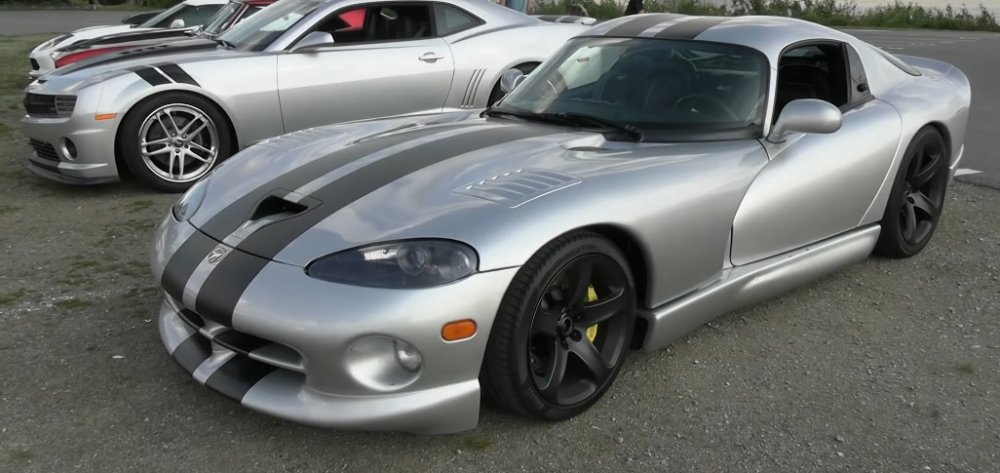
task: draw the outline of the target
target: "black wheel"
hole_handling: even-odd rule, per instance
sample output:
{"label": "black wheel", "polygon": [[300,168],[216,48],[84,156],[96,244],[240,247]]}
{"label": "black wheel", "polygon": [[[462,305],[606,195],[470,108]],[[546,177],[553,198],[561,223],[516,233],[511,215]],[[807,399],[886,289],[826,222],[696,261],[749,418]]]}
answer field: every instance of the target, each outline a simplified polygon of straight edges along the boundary
{"label": "black wheel", "polygon": [[[499,80],[492,90],[488,99],[487,106],[491,106],[501,99],[505,93],[501,90]],[[529,63],[516,66],[515,69],[519,70],[526,75],[532,72],[536,68],[538,64],[534,63]]]}
{"label": "black wheel", "polygon": [[144,184],[163,192],[182,192],[211,171],[215,165],[231,155],[233,140],[224,115],[215,104],[199,96],[181,92],[171,92],[152,97],[138,104],[126,115],[118,136],[118,148],[121,158],[135,177]]}
{"label": "black wheel", "polygon": [[950,179],[946,144],[940,133],[932,127],[925,127],[916,134],[905,152],[890,195],[882,222],[882,229],[875,251],[878,255],[895,258],[905,258],[918,254],[929,242],[935,230],[943,208],[947,184]]}
{"label": "black wheel", "polygon": [[561,420],[580,414],[601,398],[615,379],[627,356],[635,321],[636,301],[634,283],[625,258],[617,247],[599,235],[587,232],[580,232],[558,238],[539,250],[518,272],[504,296],[488,344],[481,383],[490,398],[514,411],[543,420]]}

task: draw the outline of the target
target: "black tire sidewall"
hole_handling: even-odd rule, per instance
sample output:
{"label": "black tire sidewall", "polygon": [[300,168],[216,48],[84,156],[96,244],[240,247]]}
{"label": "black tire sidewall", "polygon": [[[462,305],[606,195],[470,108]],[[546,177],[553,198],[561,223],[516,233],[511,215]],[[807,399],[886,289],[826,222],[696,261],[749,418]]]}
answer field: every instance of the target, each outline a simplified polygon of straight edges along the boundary
{"label": "black tire sidewall", "polygon": [[903,236],[903,232],[897,213],[903,204],[906,177],[906,173],[914,158],[916,150],[920,149],[929,141],[933,140],[937,141],[944,153],[940,166],[947,167],[949,162],[947,147],[939,131],[932,127],[924,127],[916,133],[907,148],[898,168],[890,195],[881,223],[881,230],[875,251],[877,255],[893,258],[908,258],[921,252],[931,240],[939,222],[946,200],[948,180],[943,178],[944,195],[938,208],[927,237],[917,244],[909,244]]}
{"label": "black tire sidewall", "polygon": [[484,389],[491,399],[526,415],[545,420],[563,420],[582,413],[599,400],[611,386],[626,361],[635,324],[634,316],[626,331],[624,351],[605,382],[586,400],[570,406],[555,406],[543,399],[531,376],[528,360],[528,342],[532,317],[544,290],[548,284],[565,266],[578,257],[596,253],[610,257],[624,272],[632,299],[633,314],[637,307],[635,283],[626,258],[616,246],[599,235],[581,232],[558,238],[538,252],[518,272],[505,295],[497,318],[508,318],[495,325],[487,349],[484,373],[487,378],[483,383],[490,385]]}
{"label": "black tire sidewall", "polygon": [[121,159],[135,178],[143,184],[160,192],[173,193],[183,192],[198,181],[183,183],[173,183],[164,180],[148,169],[141,156],[139,144],[139,132],[143,122],[153,112],[166,104],[181,103],[197,108],[203,112],[213,121],[219,140],[219,152],[213,168],[230,156],[233,152],[233,139],[226,117],[216,104],[198,95],[184,92],[167,92],[147,98],[135,105],[126,115],[119,130],[116,148]]}

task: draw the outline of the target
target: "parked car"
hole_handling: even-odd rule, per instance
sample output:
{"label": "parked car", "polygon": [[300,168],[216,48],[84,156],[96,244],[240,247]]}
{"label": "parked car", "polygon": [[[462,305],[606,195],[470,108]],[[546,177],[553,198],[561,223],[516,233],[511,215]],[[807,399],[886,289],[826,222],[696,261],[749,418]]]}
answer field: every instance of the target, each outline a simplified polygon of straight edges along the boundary
{"label": "parked car", "polygon": [[56,68],[56,58],[52,55],[56,50],[67,47],[79,42],[115,34],[147,30],[157,28],[192,28],[207,23],[220,8],[226,4],[228,0],[185,0],[136,26],[128,24],[97,26],[84,28],[47,40],[32,50],[28,57],[31,67],[28,75],[33,78],[38,77]]}
{"label": "parked car", "polygon": [[212,40],[196,39],[121,51],[82,61],[51,73],[26,88],[23,128],[36,152],[29,160],[29,169],[46,177],[70,183],[95,183],[119,180],[119,165],[126,167],[144,184],[163,191],[181,191],[208,173],[215,165],[242,147],[283,133],[325,124],[443,108],[482,108],[497,96],[500,73],[515,66],[528,72],[571,37],[587,29],[585,25],[544,22],[483,0],[400,1],[390,0],[284,0],[265,9]]}
{"label": "parked car", "polygon": [[109,53],[140,47],[161,45],[167,42],[188,39],[193,37],[214,38],[232,26],[277,0],[230,0],[228,4],[217,12],[205,25],[191,28],[142,29],[94,38],[56,49],[51,54],[57,68]]}
{"label": "parked car", "polygon": [[251,409],[293,421],[332,428],[446,433],[476,426],[482,394],[516,413],[543,420],[562,420],[584,412],[607,392],[632,349],[655,350],[718,316],[805,283],[876,253],[889,257],[913,257],[929,243],[940,217],[948,183],[962,156],[971,96],[968,78],[954,66],[931,59],[892,56],[844,32],[786,17],[695,17],[655,13],[612,20],[579,35],[522,81],[511,77],[512,92],[488,110],[381,119],[312,129],[275,138],[243,151],[189,190],[162,220],[153,237],[151,267],[167,295],[159,314],[159,332],[168,352],[194,379]]}
{"label": "parked car", "polygon": [[131,25],[138,26],[157,15],[165,11],[161,9],[162,10],[157,10],[145,11],[138,13],[133,14],[126,17],[122,19],[121,23]]}

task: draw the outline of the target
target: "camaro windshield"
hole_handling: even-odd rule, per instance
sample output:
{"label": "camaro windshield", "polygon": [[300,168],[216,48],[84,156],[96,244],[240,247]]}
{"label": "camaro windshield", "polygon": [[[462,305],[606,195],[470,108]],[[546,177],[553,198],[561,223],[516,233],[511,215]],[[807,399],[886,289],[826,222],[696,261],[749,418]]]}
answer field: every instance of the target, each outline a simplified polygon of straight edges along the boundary
{"label": "camaro windshield", "polygon": [[217,38],[242,50],[262,51],[283,34],[323,3],[323,0],[283,0],[264,9],[233,27]]}
{"label": "camaro windshield", "polygon": [[172,17],[182,10],[187,9],[189,6],[183,3],[178,3],[178,4],[156,15],[139,25],[141,27],[153,27],[167,19]]}
{"label": "camaro windshield", "polygon": [[541,117],[587,117],[595,126],[601,123],[639,133],[648,141],[697,141],[759,137],[762,132],[768,76],[768,61],[761,52],[741,46],[697,41],[632,38],[580,38],[572,40],[554,57],[541,66],[494,108],[499,112],[509,112],[530,120],[533,115]]}
{"label": "camaro windshield", "polygon": [[231,2],[221,9],[212,17],[204,28],[203,32],[212,35],[217,35],[222,32],[223,27],[233,16],[237,14],[241,6],[239,3]]}

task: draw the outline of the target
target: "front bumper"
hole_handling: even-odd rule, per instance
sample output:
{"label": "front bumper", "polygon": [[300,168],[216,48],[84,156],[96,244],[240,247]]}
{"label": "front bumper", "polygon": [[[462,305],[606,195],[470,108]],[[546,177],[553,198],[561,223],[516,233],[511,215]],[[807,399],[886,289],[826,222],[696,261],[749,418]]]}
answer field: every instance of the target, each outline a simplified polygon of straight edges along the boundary
{"label": "front bumper", "polygon": [[[79,103],[77,109],[70,118],[37,118],[25,115],[21,120],[23,132],[29,139],[34,151],[28,158],[26,164],[29,170],[43,177],[70,184],[96,184],[119,181],[119,176],[115,159],[114,144],[119,118],[100,121],[94,119],[94,113],[81,112]],[[72,156],[70,142],[76,150],[76,156]]]}
{"label": "front bumper", "polygon": [[[205,318],[190,309],[200,283],[188,281],[181,294],[167,295],[158,319],[161,338],[170,355],[198,381],[251,409],[298,423],[348,430],[403,431],[418,433],[450,433],[474,428],[478,422],[480,398],[479,373],[489,334],[502,297],[518,268],[479,273],[452,284],[422,290],[398,290],[354,287],[324,282],[307,276],[302,268],[270,261],[244,290],[232,314],[231,325]],[[384,369],[385,357],[371,355],[362,341],[381,338],[404,341],[418,350],[424,363],[416,376],[398,383],[371,375]],[[152,264],[155,277],[160,277],[175,249],[197,230],[168,218],[157,232]],[[479,331],[471,338],[453,343],[441,339],[441,327],[449,321],[474,319]],[[205,281],[204,269],[212,264],[206,259],[191,279]]]}

